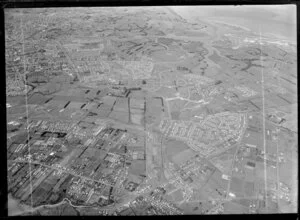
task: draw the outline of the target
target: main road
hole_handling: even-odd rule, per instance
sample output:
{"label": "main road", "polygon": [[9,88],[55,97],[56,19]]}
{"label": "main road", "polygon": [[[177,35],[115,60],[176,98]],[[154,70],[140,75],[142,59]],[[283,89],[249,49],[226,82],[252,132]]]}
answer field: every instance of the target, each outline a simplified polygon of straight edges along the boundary
{"label": "main road", "polygon": [[48,165],[35,161],[16,160],[8,160],[8,162],[19,163],[25,163],[34,164],[49,168],[50,169],[56,170],[62,172],[67,173],[76,177],[78,177],[87,180],[96,182],[102,184],[112,187],[114,187],[115,186],[106,182],[93,179],[85,176],[79,175],[74,172],[69,171],[52,166]]}

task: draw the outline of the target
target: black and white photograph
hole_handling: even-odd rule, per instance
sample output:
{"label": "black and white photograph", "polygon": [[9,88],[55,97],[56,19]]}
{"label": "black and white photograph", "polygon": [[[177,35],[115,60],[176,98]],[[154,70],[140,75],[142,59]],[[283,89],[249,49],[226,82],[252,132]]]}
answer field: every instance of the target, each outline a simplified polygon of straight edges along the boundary
{"label": "black and white photograph", "polygon": [[6,116],[7,200],[8,216],[136,216],[262,214],[297,213],[298,209],[298,125],[297,70],[297,6],[293,4],[254,5],[177,5],[145,6],[11,7],[4,8]]}

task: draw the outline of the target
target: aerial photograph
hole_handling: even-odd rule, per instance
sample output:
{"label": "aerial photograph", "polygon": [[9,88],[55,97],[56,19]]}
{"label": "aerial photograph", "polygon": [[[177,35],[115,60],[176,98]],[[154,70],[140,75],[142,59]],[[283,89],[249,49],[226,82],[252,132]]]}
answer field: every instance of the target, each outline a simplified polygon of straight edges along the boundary
{"label": "aerial photograph", "polygon": [[298,173],[297,32],[296,5],[192,6],[73,7],[8,8],[4,9],[5,25],[5,41],[7,160],[7,196],[8,216],[78,216],[211,215],[296,213],[298,209]]}

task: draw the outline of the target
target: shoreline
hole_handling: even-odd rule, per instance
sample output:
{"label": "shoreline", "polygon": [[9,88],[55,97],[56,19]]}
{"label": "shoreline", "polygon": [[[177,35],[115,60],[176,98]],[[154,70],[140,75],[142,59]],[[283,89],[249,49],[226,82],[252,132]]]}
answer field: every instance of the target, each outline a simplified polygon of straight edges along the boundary
{"label": "shoreline", "polygon": [[[177,15],[182,18],[189,22],[196,21],[194,22],[200,21],[202,20],[212,24],[213,25],[218,25],[218,26],[222,25],[217,23],[222,23],[233,27],[240,28],[247,32],[252,32],[250,33],[258,35],[260,34],[257,30],[253,30],[256,28],[254,27],[248,27],[247,25],[237,24],[236,24],[235,20],[240,18],[242,17],[236,16],[238,17],[231,16],[227,17],[221,16],[205,16],[196,14],[192,14],[196,12],[194,11],[193,11],[189,14],[184,13],[184,11],[177,10],[171,7],[170,10]],[[276,40],[285,41],[289,43],[294,44],[297,42],[296,34],[295,32],[295,37],[290,37],[294,35],[286,35],[286,36],[281,33],[275,31],[275,33],[269,30],[264,33],[261,35],[267,38],[276,38]],[[268,24],[264,24],[265,26],[274,25],[280,27],[284,24],[280,23],[277,23],[275,20],[272,24],[268,20]],[[293,24],[289,27],[296,30],[296,26],[293,27]],[[245,19],[246,23],[250,21],[249,19]]]}

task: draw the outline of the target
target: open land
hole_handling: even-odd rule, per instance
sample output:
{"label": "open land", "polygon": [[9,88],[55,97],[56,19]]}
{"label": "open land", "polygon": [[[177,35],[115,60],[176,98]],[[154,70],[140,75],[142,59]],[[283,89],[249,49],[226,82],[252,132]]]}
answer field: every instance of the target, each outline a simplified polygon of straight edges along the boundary
{"label": "open land", "polygon": [[297,91],[297,56],[295,44],[279,38],[266,36],[235,24],[224,22],[219,17],[206,19],[185,13],[172,7],[118,7],[114,8],[64,8],[6,9],[5,14],[7,122],[8,215],[170,215],[193,214],[292,213],[297,211],[298,168]]}

